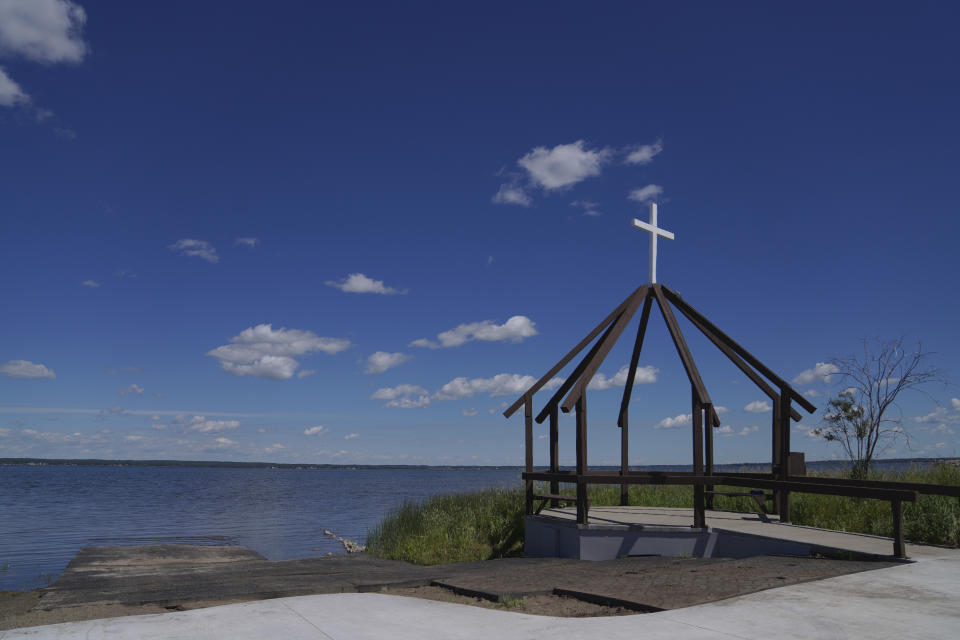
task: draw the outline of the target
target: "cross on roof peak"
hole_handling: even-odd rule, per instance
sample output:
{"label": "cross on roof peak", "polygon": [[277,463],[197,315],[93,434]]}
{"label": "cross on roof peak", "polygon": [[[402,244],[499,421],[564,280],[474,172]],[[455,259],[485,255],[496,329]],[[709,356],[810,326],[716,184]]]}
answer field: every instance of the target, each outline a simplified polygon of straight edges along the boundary
{"label": "cross on roof peak", "polygon": [[651,234],[650,245],[650,283],[656,283],[657,238],[660,236],[672,240],[674,239],[674,234],[657,226],[657,203],[650,203],[650,222],[647,223],[637,219],[633,219],[633,227],[649,232]]}

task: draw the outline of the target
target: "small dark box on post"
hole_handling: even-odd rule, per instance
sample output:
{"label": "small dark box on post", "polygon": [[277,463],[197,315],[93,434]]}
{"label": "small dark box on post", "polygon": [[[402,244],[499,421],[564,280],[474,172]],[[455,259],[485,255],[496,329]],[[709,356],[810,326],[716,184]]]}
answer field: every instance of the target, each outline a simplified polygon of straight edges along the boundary
{"label": "small dark box on post", "polygon": [[788,476],[806,476],[805,456],[804,452],[790,452],[788,459]]}

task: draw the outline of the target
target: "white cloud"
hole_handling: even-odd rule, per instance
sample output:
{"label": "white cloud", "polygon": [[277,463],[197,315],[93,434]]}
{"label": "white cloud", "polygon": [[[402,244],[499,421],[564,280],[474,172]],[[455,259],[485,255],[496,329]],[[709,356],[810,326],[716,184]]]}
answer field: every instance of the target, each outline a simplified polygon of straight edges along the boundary
{"label": "white cloud", "polygon": [[318,426],[311,427],[304,430],[303,434],[308,436],[312,436],[321,435],[328,432],[328,429],[320,425],[316,425]]}
{"label": "white cloud", "polygon": [[654,426],[654,429],[674,429],[692,425],[692,414],[681,414],[674,417],[668,417],[663,419]]}
{"label": "white cloud", "polygon": [[570,207],[581,208],[584,210],[583,215],[592,217],[596,217],[602,215],[597,209],[600,203],[589,201],[577,200],[570,203]]}
{"label": "white cloud", "polygon": [[430,402],[429,392],[421,386],[406,384],[402,384],[395,387],[379,389],[371,395],[371,399],[389,401],[383,406],[397,408],[420,408],[428,406]]}
{"label": "white cloud", "polygon": [[[434,400],[452,400],[468,398],[478,393],[489,393],[490,397],[496,397],[523,393],[538,380],[528,375],[502,373],[489,378],[473,378],[459,377],[450,381],[434,394]],[[554,388],[563,383],[562,379],[554,378],[543,387],[544,391]]]}
{"label": "white cloud", "polygon": [[128,435],[124,437],[125,440],[131,442],[138,442],[143,440],[143,436],[135,435]]}
{"label": "white cloud", "polygon": [[757,400],[750,403],[744,407],[744,411],[752,413],[764,413],[772,411],[772,406],[765,400]]}
{"label": "white cloud", "polygon": [[839,368],[835,365],[831,363],[827,363],[817,362],[813,368],[805,370],[796,376],[793,380],[793,384],[810,384],[819,380],[825,383],[830,383],[832,375],[839,373]]}
{"label": "white cloud", "polygon": [[487,408],[490,415],[495,415],[502,412],[502,411],[511,404],[505,401],[497,405],[492,407]]}
{"label": "white cloud", "polygon": [[204,416],[198,415],[191,416],[185,415],[179,415],[174,419],[173,424],[181,427],[185,430],[208,434],[223,433],[238,428],[240,425],[239,421],[233,420],[211,420]]}
{"label": "white cloud", "polygon": [[134,393],[139,396],[142,396],[144,392],[144,388],[136,384],[132,384],[125,388],[117,390],[117,392],[120,396],[124,396],[130,393]]}
{"label": "white cloud", "polygon": [[941,424],[931,430],[931,432],[936,433],[940,433],[955,434],[954,430],[950,428],[947,424]]}
{"label": "white cloud", "polygon": [[358,433],[351,433],[344,436],[344,440],[349,440],[354,439],[360,436],[360,434]]}
{"label": "white cloud", "polygon": [[715,429],[715,433],[721,434],[726,437],[733,436],[733,431],[732,427],[728,425],[723,426]]}
{"label": "white cloud", "polygon": [[211,263],[217,263],[219,260],[214,247],[207,241],[192,239],[181,239],[172,245],[168,245],[168,249],[184,256],[198,257]]}
{"label": "white cloud", "polygon": [[607,161],[611,153],[608,149],[594,150],[587,149],[583,140],[579,140],[571,144],[556,145],[552,150],[545,147],[536,147],[518,160],[518,164],[527,171],[530,181],[546,190],[553,190],[573,185],[588,178],[600,175],[603,163]]}
{"label": "white cloud", "polygon": [[428,394],[427,390],[420,386],[407,384],[402,384],[395,387],[378,389],[371,397],[372,399],[391,400],[404,395],[417,395]]}
{"label": "white cloud", "polygon": [[0,0],[0,53],[8,55],[18,55],[33,61],[47,64],[64,62],[79,63],[87,55],[88,49],[82,38],[82,30],[86,20],[85,10],[70,0]]}
{"label": "white cloud", "polygon": [[264,448],[264,453],[275,453],[281,451],[286,448],[283,444],[277,443]]}
{"label": "white cloud", "polygon": [[641,145],[633,149],[627,156],[625,160],[626,164],[642,165],[649,164],[653,159],[657,155],[663,150],[662,141],[657,139],[653,144],[645,145]]}
{"label": "white cloud", "polygon": [[[626,383],[628,376],[629,365],[623,365],[614,376],[607,378],[603,373],[597,373],[593,378],[588,386],[589,390],[603,390],[618,387],[622,388]],[[638,367],[634,383],[636,385],[653,383],[657,381],[657,374],[660,370],[655,367],[648,365],[642,367]]]}
{"label": "white cloud", "polygon": [[253,237],[239,237],[235,239],[234,244],[236,246],[242,246],[250,248],[255,248],[261,244],[259,238]]}
{"label": "white cloud", "polygon": [[352,293],[365,293],[388,294],[407,293],[384,285],[383,281],[371,279],[362,273],[354,273],[349,275],[342,282],[330,281],[326,281],[325,284],[339,289],[342,291]]}
{"label": "white cloud", "polygon": [[960,398],[952,398],[951,401],[952,406],[954,410],[960,411]]}
{"label": "white cloud", "polygon": [[102,285],[101,284],[95,281],[91,280],[86,280],[81,283],[82,287],[83,286],[91,288],[98,288]]}
{"label": "white cloud", "polygon": [[500,187],[496,194],[492,198],[492,202],[499,204],[513,204],[527,207],[532,204],[532,199],[521,186],[509,183],[503,183]]}
{"label": "white cloud", "polygon": [[294,358],[318,351],[333,355],[348,348],[351,343],[346,339],[319,337],[311,331],[282,328],[274,331],[271,324],[261,324],[244,330],[231,339],[231,344],[218,347],[205,354],[219,359],[222,370],[237,376],[247,375],[276,380],[286,380],[293,376],[299,364]]}
{"label": "white cloud", "polygon": [[429,396],[421,396],[416,398],[408,397],[403,397],[387,402],[385,407],[409,409],[416,408],[423,408],[429,406],[431,402]]}
{"label": "white cloud", "polygon": [[943,407],[938,407],[932,412],[926,415],[913,418],[915,422],[924,424],[928,423],[945,422],[955,423],[960,421],[960,416],[956,415],[948,415],[948,410]]}
{"label": "white cloud", "polygon": [[411,359],[411,356],[399,352],[391,353],[379,351],[371,355],[367,359],[367,365],[364,371],[367,374],[378,374],[400,365]]}
{"label": "white cloud", "polygon": [[307,369],[303,369],[297,373],[297,378],[303,378],[311,376],[316,374],[316,370]]}
{"label": "white cloud", "polygon": [[[665,418],[659,422],[654,427],[654,429],[674,429],[688,426],[692,426],[692,414],[680,414],[680,415]],[[715,406],[714,409],[718,415],[728,413],[728,408],[721,406]]]}
{"label": "white cloud", "polygon": [[468,408],[470,409],[465,409],[461,411],[461,416],[466,417],[472,417],[477,415],[479,411],[475,408]]}
{"label": "white cloud", "polygon": [[745,427],[736,435],[741,436],[746,436],[759,430],[758,426],[751,426],[749,427]]}
{"label": "white cloud", "polygon": [[654,184],[650,184],[643,187],[632,190],[628,195],[628,199],[643,203],[649,202],[655,199],[663,193],[662,187]]}
{"label": "white cloud", "polygon": [[207,448],[217,449],[234,447],[238,443],[225,437],[219,437],[215,439],[214,444],[206,447]]}
{"label": "white cloud", "polygon": [[434,348],[447,347],[455,347],[474,340],[487,341],[501,341],[508,340],[514,342],[519,342],[538,333],[535,327],[535,323],[525,316],[513,316],[501,325],[497,325],[490,321],[477,322],[466,324],[462,324],[455,328],[441,333],[437,335],[439,343],[434,342],[424,338],[413,341],[409,346]]}
{"label": "white cloud", "polygon": [[802,394],[806,397],[814,398],[816,397],[820,397],[821,393],[815,389],[811,389],[806,391]]}
{"label": "white cloud", "polygon": [[55,372],[44,365],[24,360],[11,360],[0,366],[0,373],[13,378],[56,378]]}
{"label": "white cloud", "polygon": [[[19,432],[25,436],[46,441],[52,443],[69,443],[81,441],[85,438],[82,433],[78,432],[71,433],[49,432],[41,432],[34,429],[24,429]],[[93,439],[98,439],[98,436],[93,436]]]}
{"label": "white cloud", "polygon": [[0,66],[0,106],[11,107],[21,104],[25,104],[30,102],[30,98],[20,87],[14,80],[7,75],[4,69]]}

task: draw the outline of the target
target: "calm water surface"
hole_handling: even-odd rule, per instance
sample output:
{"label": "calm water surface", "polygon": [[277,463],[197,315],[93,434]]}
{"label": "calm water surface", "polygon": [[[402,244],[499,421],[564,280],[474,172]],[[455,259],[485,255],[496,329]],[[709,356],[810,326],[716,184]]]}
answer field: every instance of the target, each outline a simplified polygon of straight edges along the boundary
{"label": "calm water surface", "polygon": [[495,487],[514,487],[520,485],[519,469],[346,469],[312,470],[255,468],[0,466],[0,589],[21,589],[42,586],[58,576],[81,547],[92,545],[177,543],[206,544],[238,544],[251,548],[274,561],[345,552],[340,544],[322,534],[324,528],[344,537],[363,542],[369,529],[404,499],[421,500],[435,494]]}

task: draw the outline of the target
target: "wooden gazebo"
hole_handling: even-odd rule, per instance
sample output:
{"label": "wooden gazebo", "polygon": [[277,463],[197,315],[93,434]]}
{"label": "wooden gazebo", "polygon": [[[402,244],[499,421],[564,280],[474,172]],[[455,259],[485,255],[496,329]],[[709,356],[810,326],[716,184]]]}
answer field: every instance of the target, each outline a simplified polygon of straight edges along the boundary
{"label": "wooden gazebo", "polygon": [[[526,513],[532,516],[536,499],[556,507],[563,501],[576,501],[578,524],[589,524],[587,489],[589,484],[620,484],[622,505],[627,505],[629,484],[672,484],[693,485],[693,527],[706,527],[706,510],[712,507],[714,485],[770,490],[773,501],[772,513],[777,513],[781,522],[790,522],[790,492],[821,493],[888,500],[892,505],[894,525],[894,556],[905,556],[902,532],[902,501],[917,501],[917,492],[958,494],[959,489],[925,485],[830,478],[805,477],[801,454],[790,454],[790,421],[802,419],[794,404],[812,414],[817,407],[671,289],[656,282],[656,237],[674,238],[672,234],[656,226],[656,205],[652,205],[650,224],[634,219],[634,226],[651,232],[650,281],[632,292],[584,338],[503,412],[509,419],[520,407],[524,407]],[[660,310],[690,383],[692,415],[692,472],[650,472],[630,470],[628,457],[630,401],[648,322],[654,303]],[[714,472],[714,430],[721,422],[672,309],[683,315],[772,401],[770,472]],[[589,383],[642,305],[617,421],[621,434],[620,472],[589,469],[587,459],[587,391]],[[575,409],[576,468],[572,470],[560,470],[558,447],[558,412],[567,413]],[[592,346],[571,373],[535,415],[534,395],[592,342]],[[534,470],[533,422],[540,424],[549,419],[549,468],[543,472]],[[576,496],[560,495],[560,483],[576,484]],[[549,483],[549,493],[535,493],[535,482]]]}

